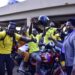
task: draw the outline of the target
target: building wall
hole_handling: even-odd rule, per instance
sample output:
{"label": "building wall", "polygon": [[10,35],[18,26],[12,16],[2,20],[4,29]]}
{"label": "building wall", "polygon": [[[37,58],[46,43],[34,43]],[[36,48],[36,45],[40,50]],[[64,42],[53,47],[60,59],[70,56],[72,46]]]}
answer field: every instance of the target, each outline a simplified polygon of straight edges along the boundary
{"label": "building wall", "polygon": [[26,0],[25,2],[12,4],[13,5],[8,5],[0,8],[0,21],[4,21],[15,20],[23,19],[27,19],[27,25],[30,25],[30,21],[32,17],[39,17],[37,16],[41,15],[54,16],[52,17],[57,16],[59,16],[66,15],[64,16],[69,15],[74,15],[75,17],[75,9],[74,11],[75,7],[75,0]]}
{"label": "building wall", "polygon": [[21,12],[17,13],[19,12],[16,13],[4,15],[0,16],[0,21],[13,20],[20,19],[24,19],[28,18],[37,17],[40,15],[54,16],[68,15],[70,15],[75,14],[75,10],[73,9],[75,9],[75,5],[70,5],[72,6],[65,6],[61,7],[49,8],[37,10],[29,11],[25,12]]}
{"label": "building wall", "polygon": [[29,11],[39,9],[45,8],[52,7],[60,6],[68,4],[75,4],[75,0],[26,0],[25,2],[13,4],[12,5],[8,5],[4,7],[0,8],[0,16],[4,15],[18,12]]}

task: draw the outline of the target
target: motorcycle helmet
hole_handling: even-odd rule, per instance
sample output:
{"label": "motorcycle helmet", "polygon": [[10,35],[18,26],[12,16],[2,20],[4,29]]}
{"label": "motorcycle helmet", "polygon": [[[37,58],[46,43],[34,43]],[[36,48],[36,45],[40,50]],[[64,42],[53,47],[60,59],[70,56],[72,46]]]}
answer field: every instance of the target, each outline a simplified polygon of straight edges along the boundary
{"label": "motorcycle helmet", "polygon": [[39,19],[40,24],[44,26],[47,26],[49,19],[47,16],[41,15],[43,16],[39,16],[38,21]]}

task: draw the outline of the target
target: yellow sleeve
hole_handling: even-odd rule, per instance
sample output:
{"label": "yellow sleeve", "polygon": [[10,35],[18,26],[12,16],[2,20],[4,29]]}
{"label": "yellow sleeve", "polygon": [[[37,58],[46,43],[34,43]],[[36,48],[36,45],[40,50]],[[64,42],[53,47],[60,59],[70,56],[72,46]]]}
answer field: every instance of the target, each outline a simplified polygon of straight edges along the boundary
{"label": "yellow sleeve", "polygon": [[15,33],[16,40],[19,41],[22,36],[19,34]]}

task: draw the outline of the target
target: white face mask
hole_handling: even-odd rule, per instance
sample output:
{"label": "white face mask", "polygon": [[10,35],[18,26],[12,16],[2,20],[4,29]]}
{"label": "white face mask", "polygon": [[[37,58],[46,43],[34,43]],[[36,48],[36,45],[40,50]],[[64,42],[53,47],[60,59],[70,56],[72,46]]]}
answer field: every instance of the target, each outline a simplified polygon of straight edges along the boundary
{"label": "white face mask", "polygon": [[68,34],[68,32],[66,31],[63,33]]}

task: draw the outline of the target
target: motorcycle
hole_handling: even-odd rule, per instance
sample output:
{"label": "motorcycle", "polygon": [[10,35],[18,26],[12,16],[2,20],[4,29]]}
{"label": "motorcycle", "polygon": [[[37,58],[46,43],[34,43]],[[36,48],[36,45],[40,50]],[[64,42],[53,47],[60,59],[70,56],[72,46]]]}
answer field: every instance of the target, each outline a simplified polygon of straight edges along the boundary
{"label": "motorcycle", "polygon": [[[54,43],[50,43],[46,45],[43,45],[43,49],[45,50],[40,50],[40,56],[42,60],[41,62],[40,69],[40,74],[43,75],[60,75],[63,70],[62,70],[60,62],[60,50],[56,50],[55,48],[55,44]],[[36,60],[30,57],[28,63],[27,67],[24,67],[24,64],[21,64],[25,62],[23,61],[22,60],[19,66],[20,67],[21,66],[23,70],[19,70],[17,71],[21,74],[19,75],[34,75],[35,74],[36,66],[36,62],[37,64]]]}
{"label": "motorcycle", "polygon": [[61,56],[61,52],[60,48],[57,48],[55,44],[53,43],[55,42],[52,42],[48,43],[45,47],[44,53],[43,51],[41,54],[42,61],[40,70],[41,71],[41,75],[61,75],[59,74],[64,73],[60,63],[61,63],[60,56]]}

